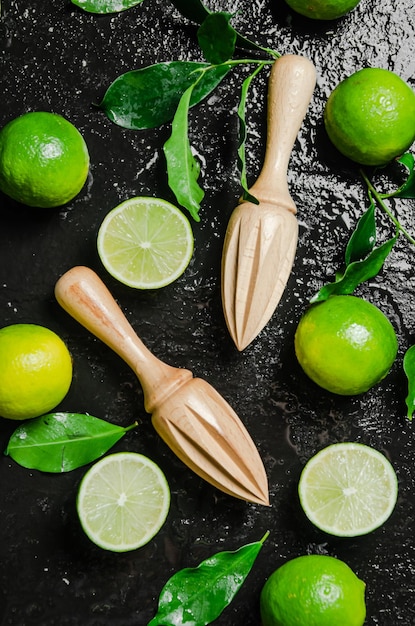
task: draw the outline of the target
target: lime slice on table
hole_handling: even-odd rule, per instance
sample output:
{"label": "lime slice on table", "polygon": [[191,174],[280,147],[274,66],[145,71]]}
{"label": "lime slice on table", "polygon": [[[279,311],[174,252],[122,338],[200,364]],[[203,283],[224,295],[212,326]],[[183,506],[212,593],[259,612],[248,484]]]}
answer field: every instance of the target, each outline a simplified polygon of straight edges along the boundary
{"label": "lime slice on table", "polygon": [[97,241],[98,253],[105,268],[114,278],[131,287],[142,289],[154,289],[168,285],[182,275],[189,263],[193,253],[194,239],[190,222],[178,208],[164,200],[150,197],[136,197],[124,201],[107,214],[100,227]]}
{"label": "lime slice on table", "polygon": [[148,458],[138,453],[121,452],[108,455],[93,465],[84,476],[80,484],[77,499],[77,511],[83,529],[92,542],[104,549],[116,552],[123,552],[136,549],[148,543],[160,530],[166,519],[170,504],[170,490],[164,474],[158,466]]}
{"label": "lime slice on table", "polygon": [[382,453],[366,445],[348,442],[331,445],[321,450],[308,461],[302,471],[299,482],[298,489],[301,506],[311,522],[324,532],[337,536],[350,537],[366,534],[381,526],[391,514],[396,503],[398,490],[397,477],[391,464]]}

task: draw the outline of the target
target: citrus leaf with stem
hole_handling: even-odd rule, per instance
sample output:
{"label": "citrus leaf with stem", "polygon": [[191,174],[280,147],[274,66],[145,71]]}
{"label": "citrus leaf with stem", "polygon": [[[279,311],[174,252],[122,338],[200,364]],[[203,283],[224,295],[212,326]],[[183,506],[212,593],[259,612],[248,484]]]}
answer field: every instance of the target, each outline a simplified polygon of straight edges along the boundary
{"label": "citrus leaf with stem", "polygon": [[[399,191],[406,183],[396,191],[394,193],[384,194],[378,192],[364,170],[360,169],[360,173],[367,187],[368,191],[369,199],[377,204],[384,212],[395,226],[400,234],[401,232],[412,245],[415,245],[415,240],[402,225],[385,203],[384,200],[392,197],[398,193]],[[412,184],[410,180],[411,173],[406,182],[410,185]],[[411,163],[412,160],[411,155],[406,163]]]}
{"label": "citrus leaf with stem", "polygon": [[[415,240],[406,230],[385,204],[384,200],[395,197],[405,199],[411,199],[415,198],[415,157],[409,152],[404,154],[396,160],[406,168],[408,172],[407,178],[404,182],[398,189],[391,193],[379,193],[363,170],[361,170],[361,174],[367,186],[369,197],[372,201],[376,201],[377,205],[385,212],[388,217],[397,228],[397,237],[401,232],[411,244],[415,246]],[[415,407],[415,346],[411,346],[405,353],[403,360],[403,369],[408,381],[408,393],[406,398],[407,414],[408,419],[412,420]]]}
{"label": "citrus leaf with stem", "polygon": [[131,8],[143,2],[143,0],[71,0],[73,4],[87,12],[98,14],[104,14],[117,13]]}
{"label": "citrus leaf with stem", "polygon": [[172,120],[181,97],[188,87],[195,84],[195,71],[211,68],[209,72],[204,72],[197,85],[192,91],[189,106],[193,106],[197,104],[214,90],[228,72],[230,68],[224,65],[213,67],[205,63],[186,61],[173,61],[154,64],[138,70],[133,70],[120,75],[108,88],[99,106],[110,120],[124,128],[137,130],[154,128]]}
{"label": "citrus leaf with stem", "polygon": [[172,130],[170,138],[166,141],[163,147],[167,163],[168,183],[179,204],[188,210],[195,221],[200,221],[199,212],[201,202],[204,196],[204,192],[197,182],[200,172],[200,166],[193,155],[189,139],[188,128],[188,114],[192,92],[196,85],[194,82],[185,92],[181,98],[172,123]]}
{"label": "citrus leaf with stem", "polygon": [[[104,111],[108,118],[124,128],[135,129],[153,128],[172,119],[172,133],[163,148],[167,164],[168,183],[179,204],[189,211],[195,221],[200,221],[199,214],[200,205],[205,193],[198,183],[200,166],[194,157],[189,139],[188,124],[189,108],[198,102],[215,88],[232,66],[254,63],[261,69],[268,61],[253,59],[245,59],[233,60],[229,57],[235,52],[235,43],[240,39],[238,34],[229,23],[232,16],[225,12],[213,13],[206,9],[201,2],[192,4],[199,20],[202,12],[204,18],[199,33],[199,41],[207,57],[215,62],[223,61],[212,65],[180,61],[156,64],[140,70],[127,72],[114,81],[107,90],[99,107]],[[244,163],[244,146],[246,134],[244,115],[239,111],[242,121],[242,129],[239,156]],[[254,48],[270,54],[274,60],[280,56],[278,52],[254,44]],[[242,185],[246,188],[245,171]]]}
{"label": "citrus leaf with stem", "polygon": [[324,301],[331,295],[347,295],[353,293],[357,286],[363,282],[372,278],[378,274],[391,251],[398,237],[398,233],[383,244],[375,248],[376,238],[376,224],[374,216],[375,206],[373,201],[359,220],[352,234],[346,247],[345,258],[345,268],[337,273],[334,282],[325,285],[310,299],[312,303]]}
{"label": "citrus leaf with stem", "polygon": [[5,453],[21,466],[45,472],[56,473],[68,472],[94,461],[105,453],[128,431],[137,426],[137,422],[126,428],[115,425],[87,414],[56,412],[26,421],[15,430],[10,439]]}
{"label": "citrus leaf with stem", "polygon": [[[213,70],[217,71],[224,67],[228,69],[233,66],[250,62],[246,60],[240,61],[230,60],[223,64],[210,66],[201,69],[195,81],[186,91],[181,98],[172,122],[172,131],[171,135],[163,147],[167,163],[168,182],[179,204],[188,210],[195,221],[200,221],[199,212],[201,202],[204,196],[203,190],[197,182],[200,174],[200,167],[193,155],[189,139],[188,116],[192,94],[198,83],[203,78],[204,74]],[[270,61],[255,61],[260,69]]]}
{"label": "citrus leaf with stem", "polygon": [[[213,13],[199,0],[171,0],[172,3],[181,14],[188,19],[200,25],[207,17]],[[267,49],[246,38],[236,31],[236,37],[237,35],[236,43],[238,47],[253,50],[267,50]]]}
{"label": "citrus leaf with stem", "polygon": [[311,303],[320,302],[325,300],[332,295],[347,295],[352,294],[358,285],[376,276],[383,266],[385,260],[391,251],[397,239],[396,235],[374,250],[364,259],[360,261],[356,261],[348,265],[343,273],[337,277],[335,282],[323,286],[310,300]]}
{"label": "citrus leaf with stem", "polygon": [[199,45],[207,61],[213,64],[221,64],[232,58],[235,51],[235,47],[237,36],[236,32],[230,23],[233,14],[226,12],[219,12],[209,14],[202,23],[198,30],[197,36]]}
{"label": "citrus leaf with stem", "polygon": [[247,137],[246,114],[246,104],[248,92],[253,79],[264,66],[264,64],[261,64],[245,79],[242,85],[240,101],[238,108],[239,127],[238,148],[237,152],[239,165],[241,173],[241,183],[243,190],[243,199],[258,205],[259,201],[249,192],[246,174],[246,141]]}
{"label": "citrus leaf with stem", "polygon": [[260,541],[248,544],[235,551],[228,551],[220,552],[200,563],[198,567],[182,569],[169,579],[160,594],[158,609],[156,616],[149,622],[148,626],[173,626],[179,624],[190,623],[194,626],[205,626],[218,618],[223,611],[231,602],[243,584],[250,571],[268,535],[268,532]]}

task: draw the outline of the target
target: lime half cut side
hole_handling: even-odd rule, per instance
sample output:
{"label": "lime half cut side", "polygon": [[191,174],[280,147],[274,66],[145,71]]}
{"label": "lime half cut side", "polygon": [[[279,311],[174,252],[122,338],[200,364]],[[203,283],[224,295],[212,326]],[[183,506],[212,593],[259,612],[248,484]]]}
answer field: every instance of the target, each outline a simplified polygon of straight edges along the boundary
{"label": "lime half cut side", "polygon": [[98,254],[106,270],[116,279],[128,286],[139,289],[154,289],[166,286],[181,276],[190,262],[194,247],[194,238],[189,220],[178,208],[165,200],[149,197],[134,197],[125,201],[110,211],[104,219],[99,229],[97,241]]}
{"label": "lime half cut side", "polygon": [[390,516],[395,506],[398,493],[397,476],[390,462],[382,453],[364,444],[345,442],[328,446],[312,457],[306,464],[301,474],[298,487],[300,502],[305,514],[316,527],[329,534],[342,537],[352,537],[367,534],[382,525]]}
{"label": "lime half cut side", "polygon": [[163,472],[152,460],[138,453],[121,452],[109,455],[92,465],[81,481],[77,498],[77,509],[82,528],[91,541],[103,549],[116,552],[124,552],[134,550],[148,543],[159,531],[165,522],[170,506],[170,490]]}

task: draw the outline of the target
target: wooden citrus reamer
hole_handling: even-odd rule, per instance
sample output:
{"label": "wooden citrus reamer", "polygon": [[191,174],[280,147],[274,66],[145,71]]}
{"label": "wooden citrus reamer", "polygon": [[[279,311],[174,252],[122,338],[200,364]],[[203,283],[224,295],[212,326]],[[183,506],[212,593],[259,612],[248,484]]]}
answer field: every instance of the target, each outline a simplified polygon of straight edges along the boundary
{"label": "wooden citrus reamer", "polygon": [[194,378],[190,370],[173,367],[161,361],[148,350],[137,336],[110,292],[95,272],[85,267],[79,266],[71,269],[60,278],[55,287],[56,299],[67,312],[120,356],[135,372],[143,388],[145,410],[152,415],[152,422],[157,432],[178,457],[199,476],[226,493],[247,501],[268,505],[269,501],[267,477],[261,458],[250,436],[239,418],[230,406],[214,388],[202,379]]}
{"label": "wooden citrus reamer", "polygon": [[259,201],[259,205],[242,199],[231,215],[225,236],[222,257],[221,284],[223,310],[228,329],[237,348],[242,351],[265,326],[271,317],[281,297],[292,269],[297,246],[298,224],[296,217],[296,206],[288,191],[287,174],[289,160],[295,140],[311,99],[316,80],[316,71],[311,61],[298,55],[285,55],[275,60],[269,76],[266,150],[263,167],[258,178],[249,191]]}

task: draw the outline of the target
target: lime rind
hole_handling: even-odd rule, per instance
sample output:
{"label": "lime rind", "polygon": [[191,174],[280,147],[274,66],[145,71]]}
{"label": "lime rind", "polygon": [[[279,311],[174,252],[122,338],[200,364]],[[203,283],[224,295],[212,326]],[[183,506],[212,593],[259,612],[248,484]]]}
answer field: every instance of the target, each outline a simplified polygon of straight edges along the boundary
{"label": "lime rind", "polygon": [[365,392],[384,379],[389,372],[395,360],[398,348],[397,336],[390,321],[381,310],[370,302],[352,295],[334,295],[324,301],[313,305],[303,314],[296,331],[294,342],[297,359],[307,376],[322,388],[339,395],[357,395]]}
{"label": "lime rind", "polygon": [[355,8],[359,4],[360,0],[286,0],[287,4],[299,14],[315,20],[334,20],[345,15]]}
{"label": "lime rind", "polygon": [[130,287],[140,289],[157,289],[172,283],[183,274],[190,262],[194,248],[193,232],[189,221],[183,213],[173,205],[161,199],[149,197],[135,197],[125,201],[110,211],[104,219],[99,229],[97,241],[98,253],[105,268],[118,281]]}
{"label": "lime rind", "polygon": [[394,510],[398,493],[398,483],[396,474],[390,462],[382,453],[364,444],[345,442],[326,447],[311,458],[304,467],[299,480],[298,490],[300,502],[306,516],[317,528],[329,534],[341,537],[353,537],[367,534],[375,530],[385,523]]}
{"label": "lime rind", "polygon": [[336,625],[363,626],[366,617],[365,584],[344,561],[329,555],[315,554],[307,554],[288,560],[280,566],[269,576],[262,589],[260,599],[261,626],[331,626]]}
{"label": "lime rind", "polygon": [[383,68],[370,67],[361,69],[342,80],[329,95],[324,110],[323,118],[328,137],[339,152],[351,160],[363,165],[372,166],[383,166],[409,149],[415,139],[415,127],[413,121],[415,113],[415,94],[409,84],[392,71]]}
{"label": "lime rind", "polygon": [[0,330],[0,415],[4,418],[14,420],[23,420],[37,417],[48,412],[57,406],[64,398],[68,392],[72,381],[73,371],[72,357],[64,341],[54,332],[50,329],[36,324],[25,323],[9,324]]}
{"label": "lime rind", "polygon": [[90,160],[87,145],[81,134],[73,124],[58,114],[40,111],[33,111],[22,115],[12,120],[0,130],[0,188],[2,192],[17,201],[28,206],[42,208],[50,208],[62,206],[77,196],[82,189],[88,177]]}
{"label": "lime rind", "polygon": [[82,528],[91,541],[103,549],[115,552],[124,552],[137,549],[148,543],[158,533],[165,522],[170,508],[170,489],[163,472],[152,460],[141,454],[130,452],[121,452],[105,456],[93,465],[84,476],[80,484],[77,497],[77,511]]}

